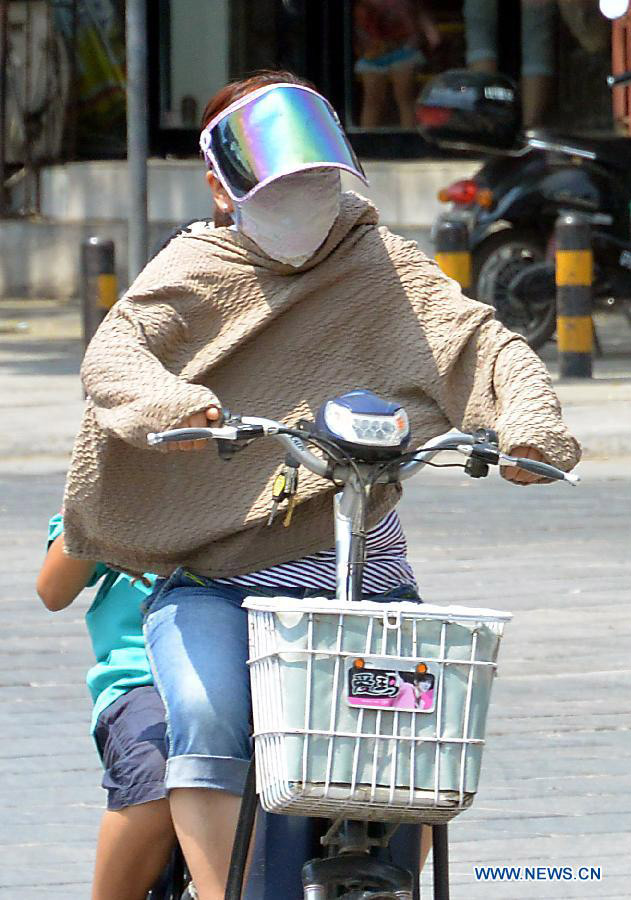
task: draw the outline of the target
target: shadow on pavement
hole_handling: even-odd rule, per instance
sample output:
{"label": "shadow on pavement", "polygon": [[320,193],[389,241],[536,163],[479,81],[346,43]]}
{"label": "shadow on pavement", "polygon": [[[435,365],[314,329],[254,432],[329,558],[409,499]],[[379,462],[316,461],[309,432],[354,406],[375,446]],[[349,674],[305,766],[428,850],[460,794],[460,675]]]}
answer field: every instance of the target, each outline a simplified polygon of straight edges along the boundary
{"label": "shadow on pavement", "polygon": [[83,352],[82,342],[75,339],[53,339],[47,338],[33,339],[23,336],[18,340],[0,340],[0,365],[6,374],[25,375],[40,375],[49,376],[78,374]]}

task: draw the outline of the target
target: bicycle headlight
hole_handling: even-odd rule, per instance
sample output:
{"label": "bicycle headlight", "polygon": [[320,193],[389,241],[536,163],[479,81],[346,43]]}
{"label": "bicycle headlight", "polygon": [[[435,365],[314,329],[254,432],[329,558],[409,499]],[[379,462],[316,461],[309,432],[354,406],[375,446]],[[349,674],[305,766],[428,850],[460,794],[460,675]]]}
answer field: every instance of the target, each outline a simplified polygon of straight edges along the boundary
{"label": "bicycle headlight", "polygon": [[409,443],[410,432],[408,415],[404,409],[396,404],[385,401],[368,391],[358,390],[326,402],[319,412],[317,419],[318,431],[333,439],[341,446],[351,451],[360,458],[375,458],[395,456]]}

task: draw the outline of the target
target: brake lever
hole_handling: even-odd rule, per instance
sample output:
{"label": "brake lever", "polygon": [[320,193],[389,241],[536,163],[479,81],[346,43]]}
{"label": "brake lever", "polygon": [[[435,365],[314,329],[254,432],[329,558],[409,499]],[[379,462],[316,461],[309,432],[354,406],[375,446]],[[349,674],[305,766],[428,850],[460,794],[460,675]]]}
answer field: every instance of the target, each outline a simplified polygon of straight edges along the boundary
{"label": "brake lever", "polygon": [[216,439],[215,442],[218,454],[221,459],[225,461],[230,461],[237,452],[243,448],[236,440]]}
{"label": "brake lever", "polygon": [[468,458],[464,468],[466,474],[473,478],[479,478],[488,476],[490,465],[498,465],[499,459],[498,434],[491,429],[481,428],[474,433],[474,443],[467,448]]}
{"label": "brake lever", "polygon": [[254,438],[265,434],[264,428],[260,425],[242,423],[240,416],[231,416],[224,420],[227,425],[235,427],[236,435],[234,439],[216,439],[217,452],[220,458],[225,461],[230,461],[235,455],[249,445]]}
{"label": "brake lever", "polygon": [[565,480],[574,487],[581,481],[580,477],[572,473],[567,473],[551,465],[533,459],[518,457],[513,457],[503,453],[493,444],[481,443],[476,443],[472,445],[461,445],[456,449],[468,457],[464,471],[472,477],[484,477],[488,475],[489,465],[504,465],[516,467],[541,477],[557,481]]}

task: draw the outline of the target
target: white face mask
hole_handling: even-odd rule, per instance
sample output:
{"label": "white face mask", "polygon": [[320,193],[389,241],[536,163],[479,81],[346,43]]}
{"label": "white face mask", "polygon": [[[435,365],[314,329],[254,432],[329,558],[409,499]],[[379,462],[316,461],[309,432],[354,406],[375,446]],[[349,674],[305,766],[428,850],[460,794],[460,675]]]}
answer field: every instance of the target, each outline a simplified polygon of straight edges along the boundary
{"label": "white face mask", "polygon": [[341,183],[339,169],[327,168],[300,172],[285,176],[260,189],[254,196],[244,202],[235,204],[235,223],[237,228],[257,244],[267,255],[276,260],[295,267],[303,265],[323,243],[338,215],[340,207]]}

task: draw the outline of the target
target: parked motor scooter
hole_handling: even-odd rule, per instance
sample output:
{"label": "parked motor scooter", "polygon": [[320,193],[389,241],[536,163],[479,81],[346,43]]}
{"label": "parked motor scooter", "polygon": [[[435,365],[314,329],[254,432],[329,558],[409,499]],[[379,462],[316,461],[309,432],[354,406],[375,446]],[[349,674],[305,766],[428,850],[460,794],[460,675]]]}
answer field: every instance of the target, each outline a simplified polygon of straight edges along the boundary
{"label": "parked motor scooter", "polygon": [[[458,181],[441,190],[439,199],[451,204],[448,216],[460,215],[468,225],[473,262],[473,296],[496,307],[498,318],[509,327],[524,334],[533,346],[539,346],[555,332],[555,291],[550,289],[549,266],[535,278],[533,272],[516,292],[510,286],[534,263],[554,260],[554,225],[560,213],[580,212],[592,223],[595,265],[594,304],[607,309],[623,306],[628,314],[631,295],[631,139],[617,136],[590,138],[537,130],[522,132],[519,94],[513,82],[505,76],[451,69],[431,81],[418,99],[417,119],[422,135],[442,147],[481,151],[489,157],[473,178]],[[608,79],[611,86],[631,81],[630,72]],[[547,277],[545,297],[539,289]]]}

